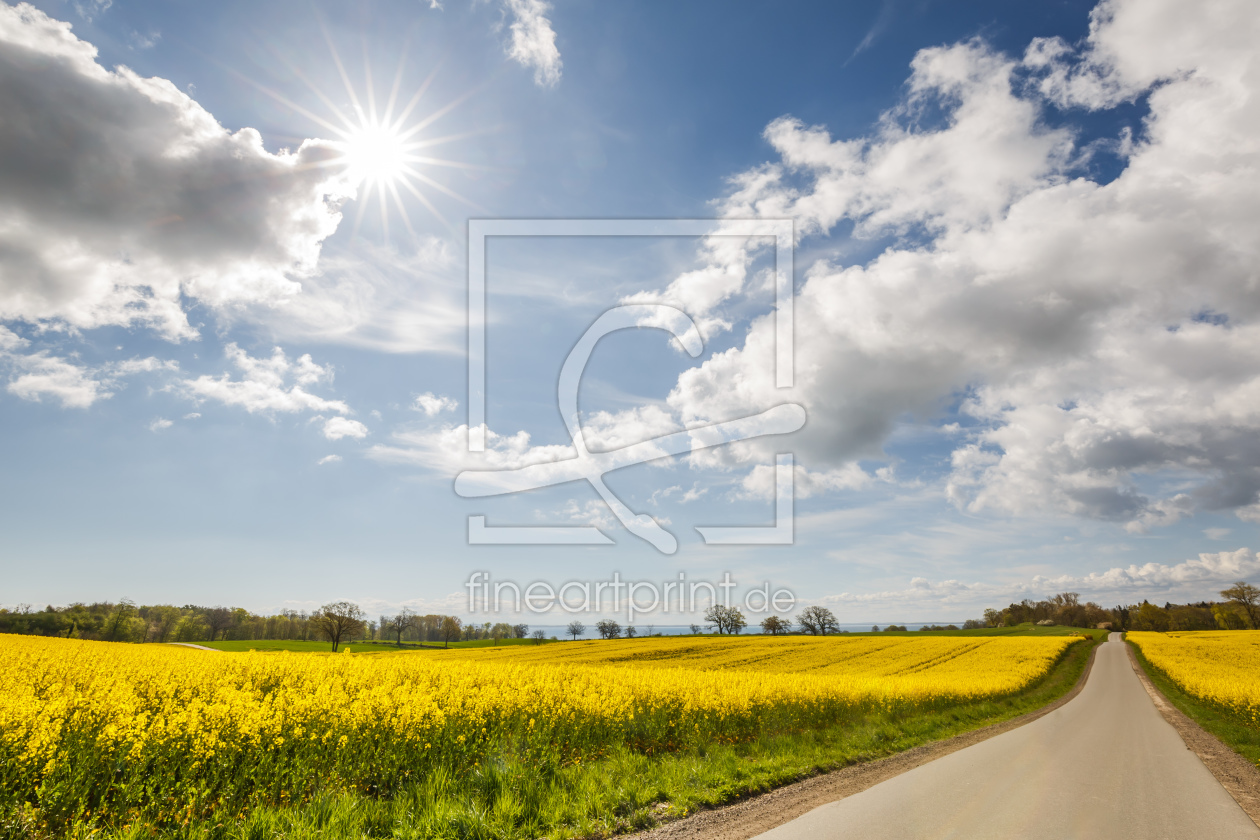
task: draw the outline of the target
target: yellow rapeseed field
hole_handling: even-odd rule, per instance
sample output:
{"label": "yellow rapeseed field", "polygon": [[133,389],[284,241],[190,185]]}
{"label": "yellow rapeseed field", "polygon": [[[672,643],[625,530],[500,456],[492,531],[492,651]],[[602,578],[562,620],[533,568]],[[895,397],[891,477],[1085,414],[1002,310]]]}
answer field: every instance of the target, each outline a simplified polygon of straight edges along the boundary
{"label": "yellow rapeseed field", "polygon": [[1190,694],[1225,708],[1256,723],[1260,723],[1260,631],[1161,632],[1131,632],[1126,637],[1135,643],[1149,662],[1162,671],[1183,690]]}
{"label": "yellow rapeseed field", "polygon": [[54,822],[112,813],[175,822],[301,799],[320,787],[384,796],[436,769],[458,773],[507,753],[542,767],[587,762],[621,746],[647,754],[833,725],[867,712],[908,713],[1017,692],[1045,674],[1075,639],[1066,637],[825,638],[661,639],[383,655],[260,653],[224,654],[154,644],[143,646],[3,635],[0,645],[0,793],[29,802]]}
{"label": "yellow rapeseed field", "polygon": [[532,647],[518,646],[441,651],[438,656],[447,661],[498,661],[525,664],[605,665],[639,668],[673,668],[710,672],[750,671],[766,674],[800,674],[833,676],[855,691],[890,696],[923,698],[943,694],[953,698],[995,696],[1017,691],[1044,673],[1071,640],[1065,637],[917,637],[895,636],[769,637],[695,636],[691,637],[658,637],[621,641],[612,645],[597,641]]}

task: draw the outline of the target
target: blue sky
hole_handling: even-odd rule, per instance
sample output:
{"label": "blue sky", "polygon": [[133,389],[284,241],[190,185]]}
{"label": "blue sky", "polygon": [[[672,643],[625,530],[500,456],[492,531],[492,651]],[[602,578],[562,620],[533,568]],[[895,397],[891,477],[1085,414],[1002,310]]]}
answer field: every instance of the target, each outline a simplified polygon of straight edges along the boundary
{"label": "blue sky", "polygon": [[[1178,3],[606,3],[526,0],[211,4],[85,0],[0,7],[0,459],[5,465],[0,511],[1,604],[128,598],[143,602],[230,603],[265,612],[350,597],[371,609],[467,612],[465,582],[474,570],[513,581],[721,579],[783,587],[850,622],[964,620],[988,606],[1069,589],[1103,602],[1199,598],[1260,570],[1253,551],[1260,503],[1257,202],[1255,9],[1224,1],[1192,17]],[[601,312],[628,300],[679,307],[700,327],[705,350],[692,360],[658,330],[619,331],[599,344],[582,381],[580,407],[593,448],[613,448],[795,402],[809,415],[804,430],[609,473],[610,490],[677,536],[679,551],[664,555],[623,528],[588,484],[576,483],[482,500],[454,494],[456,472],[571,458],[555,391],[564,356]],[[764,240],[688,237],[547,237],[491,240],[487,253],[487,455],[467,453],[466,238],[468,218],[787,218],[795,222],[795,387],[773,387],[773,253]],[[694,526],[770,524],[775,452],[796,457],[795,543],[781,546],[705,546]],[[502,525],[596,525],[615,546],[469,546],[467,516]],[[386,112],[393,88],[394,115],[422,91],[404,120],[413,174],[363,180],[394,148],[345,144],[362,111]]]}

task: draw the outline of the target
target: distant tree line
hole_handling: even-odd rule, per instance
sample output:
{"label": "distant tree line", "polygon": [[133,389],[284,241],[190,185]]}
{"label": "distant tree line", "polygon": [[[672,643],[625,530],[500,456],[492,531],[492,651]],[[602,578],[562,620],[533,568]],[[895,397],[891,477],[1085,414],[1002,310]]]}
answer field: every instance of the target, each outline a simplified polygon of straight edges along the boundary
{"label": "distant tree line", "polygon": [[[417,614],[407,609],[370,620],[357,605],[341,600],[312,611],[284,610],[272,615],[259,615],[238,607],[183,605],[138,605],[126,598],[116,602],[77,603],[60,607],[0,609],[0,632],[133,643],[198,642],[242,640],[330,640],[334,650],[341,644],[366,641],[405,644],[447,645],[455,641],[519,639],[531,638],[540,644],[547,635],[524,624],[463,622],[459,617],[441,614]],[[1158,605],[1145,602],[1106,609],[1093,602],[1081,602],[1078,593],[1066,592],[1038,601],[1027,599],[1000,609],[985,609],[983,620],[967,620],[961,629],[1012,626],[1026,623],[1152,631],[1260,629],[1260,588],[1242,580],[1219,592],[1224,601]],[[835,614],[823,606],[809,606],[792,618],[772,615],[759,622],[762,633],[828,635],[841,632]],[[740,609],[716,604],[704,612],[705,625],[691,624],[692,633],[740,634],[749,623]],[[643,635],[637,628],[606,619],[596,622],[595,629],[603,640]],[[581,621],[572,621],[565,633],[575,640],[588,629]],[[921,630],[955,630],[956,625],[924,625]],[[905,626],[891,624],[884,631],[904,631]]]}
{"label": "distant tree line", "polygon": [[272,640],[330,641],[337,645],[350,642],[379,641],[397,644],[418,643],[447,644],[452,641],[486,639],[525,638],[530,632],[527,624],[465,623],[456,616],[436,614],[417,615],[408,610],[369,620],[358,606],[345,601],[331,603],[313,611],[283,610],[273,615],[259,615],[238,607],[186,605],[137,605],[127,598],[116,602],[75,603],[64,607],[46,606],[43,610],[25,604],[11,610],[0,608],[0,633],[11,633],[133,643],[197,643],[217,641]]}
{"label": "distant tree line", "polygon": [[1161,607],[1144,599],[1140,604],[1118,605],[1108,610],[1093,602],[1081,603],[1078,593],[1062,593],[1041,601],[1024,600],[1002,609],[987,609],[984,613],[985,624],[990,627],[1014,626],[1025,623],[1050,624],[1078,627],[1106,627],[1110,629],[1142,631],[1260,629],[1260,588],[1244,581],[1238,581],[1220,592],[1223,602],[1210,601],[1182,604],[1167,602]]}
{"label": "distant tree line", "polygon": [[[330,641],[334,650],[344,643],[369,641],[401,645],[428,644],[448,645],[453,641],[520,639],[531,638],[539,644],[547,638],[543,630],[530,631],[529,624],[463,622],[459,617],[441,614],[418,614],[407,609],[369,619],[358,605],[345,601],[334,602],[312,611],[285,610],[273,615],[259,615],[238,607],[186,605],[137,605],[128,598],[115,602],[76,603],[66,607],[48,606],[41,610],[23,604],[12,610],[0,608],[0,632],[134,643],[196,643],[220,641],[275,640]],[[803,610],[795,619],[771,615],[760,622],[762,632],[773,635],[798,633],[823,636],[839,632],[838,620],[829,609],[816,605]],[[692,633],[740,634],[749,623],[740,609],[716,604],[705,611],[706,626],[691,624]],[[603,640],[644,635],[638,628],[600,619],[593,627]],[[588,629],[581,621],[571,621],[564,632],[575,640]],[[646,635],[655,635],[649,624]]]}

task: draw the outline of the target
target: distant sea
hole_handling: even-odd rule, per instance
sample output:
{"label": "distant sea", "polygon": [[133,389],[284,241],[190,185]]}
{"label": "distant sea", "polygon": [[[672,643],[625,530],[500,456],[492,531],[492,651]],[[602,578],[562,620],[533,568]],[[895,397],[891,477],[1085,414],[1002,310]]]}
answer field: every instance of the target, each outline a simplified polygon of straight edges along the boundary
{"label": "distant sea", "polygon": [[[669,635],[683,635],[691,633],[690,625],[652,624],[641,622],[634,625],[639,636],[654,634]],[[530,625],[530,631],[543,630],[549,637],[554,635],[558,638],[571,638],[563,625]],[[842,632],[870,632],[873,626],[878,626],[882,630],[888,623],[879,624],[871,623],[842,623],[838,625]],[[891,622],[911,630],[917,630],[921,627],[933,624],[944,626],[952,623],[959,627],[963,626],[964,620],[921,622]],[[587,632],[579,638],[598,638],[594,621],[582,620],[587,627]],[[743,631],[744,636],[761,634],[760,628],[753,623]],[[626,625],[620,622],[624,633]]]}

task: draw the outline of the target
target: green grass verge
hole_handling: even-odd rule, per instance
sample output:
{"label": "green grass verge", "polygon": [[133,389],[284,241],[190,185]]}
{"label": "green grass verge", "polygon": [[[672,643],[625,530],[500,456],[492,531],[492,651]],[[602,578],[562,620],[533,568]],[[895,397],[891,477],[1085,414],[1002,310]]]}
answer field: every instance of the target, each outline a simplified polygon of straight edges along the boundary
{"label": "green grass verge", "polygon": [[1173,705],[1236,752],[1260,767],[1260,728],[1240,716],[1185,692],[1164,672],[1150,663],[1137,646],[1130,642],[1126,642],[1134,653],[1140,665],[1154,684]]}
{"label": "green grass verge", "polygon": [[[266,838],[341,840],[364,838],[499,838],[503,839],[600,837],[645,828],[670,818],[730,802],[830,770],[895,754],[913,747],[1014,718],[1042,707],[1065,695],[1079,680],[1095,642],[1088,640],[1072,646],[1044,680],[1019,695],[907,716],[872,714],[822,729],[650,757],[622,748],[603,759],[580,765],[538,767],[505,754],[460,776],[436,772],[388,801],[344,791],[322,791],[309,801],[280,808],[261,807],[235,820],[193,823],[178,829],[155,833],[138,825],[111,835],[86,826],[69,837],[122,840],[158,837],[185,840],[262,840]],[[34,836],[0,829],[0,839]]]}

